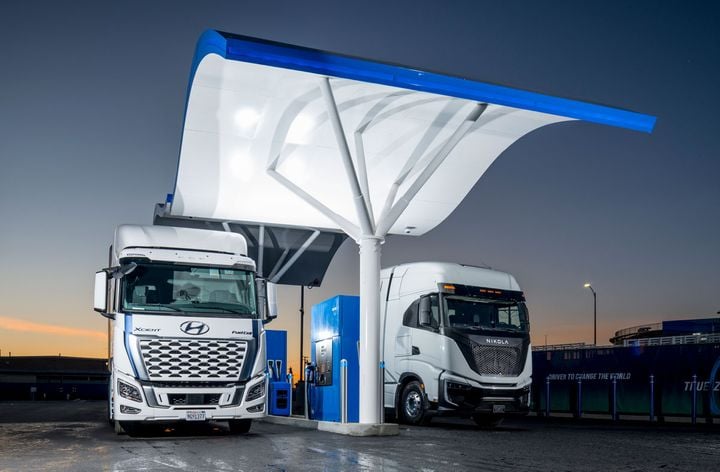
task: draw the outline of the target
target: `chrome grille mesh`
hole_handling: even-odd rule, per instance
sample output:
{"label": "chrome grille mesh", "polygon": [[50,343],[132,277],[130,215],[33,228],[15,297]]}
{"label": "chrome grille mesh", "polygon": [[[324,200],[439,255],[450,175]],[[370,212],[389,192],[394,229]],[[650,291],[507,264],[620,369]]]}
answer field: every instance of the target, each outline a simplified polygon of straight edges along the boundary
{"label": "chrome grille mesh", "polygon": [[485,375],[506,376],[517,376],[522,372],[524,360],[522,354],[523,350],[522,346],[493,346],[481,345],[459,336],[456,340],[464,356],[472,369],[479,374]]}
{"label": "chrome grille mesh", "polygon": [[247,343],[243,341],[202,339],[174,339],[141,339],[139,342],[142,361],[150,381],[201,381],[205,380],[220,381],[238,381],[247,349]]}

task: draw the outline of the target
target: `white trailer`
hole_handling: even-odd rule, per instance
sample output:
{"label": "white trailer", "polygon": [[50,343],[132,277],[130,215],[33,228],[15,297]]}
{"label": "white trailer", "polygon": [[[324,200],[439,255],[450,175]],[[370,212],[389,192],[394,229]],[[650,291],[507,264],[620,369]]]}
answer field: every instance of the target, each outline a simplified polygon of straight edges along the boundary
{"label": "white trailer", "polygon": [[481,426],[495,426],[507,415],[526,414],[529,410],[532,369],[528,314],[523,293],[513,275],[489,269],[450,263],[421,262],[401,265],[385,269],[381,273],[381,309],[385,371],[384,406],[394,412],[399,420],[411,424],[424,424],[436,415],[453,415],[471,417]]}
{"label": "white trailer", "polygon": [[256,277],[254,261],[247,257],[247,245],[244,237],[238,234],[196,229],[150,226],[121,225],[116,230],[109,257],[109,266],[95,274],[94,309],[109,319],[109,365],[108,419],[118,432],[127,431],[149,422],[227,420],[232,432],[248,432],[252,419],[264,417],[267,386],[264,323],[275,317],[274,293],[271,285]]}

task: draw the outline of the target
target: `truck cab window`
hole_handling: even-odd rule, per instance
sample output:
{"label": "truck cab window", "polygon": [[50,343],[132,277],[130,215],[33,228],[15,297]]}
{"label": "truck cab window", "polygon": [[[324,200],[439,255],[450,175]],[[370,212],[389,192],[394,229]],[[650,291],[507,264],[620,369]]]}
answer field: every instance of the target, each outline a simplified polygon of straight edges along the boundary
{"label": "truck cab window", "polygon": [[197,267],[177,264],[147,263],[141,262],[133,272],[123,277],[123,308],[131,311],[163,313],[185,312],[197,315],[235,317],[256,317],[256,306],[253,273],[249,271],[229,268]]}
{"label": "truck cab window", "polygon": [[448,295],[443,297],[445,306],[446,326],[463,330],[506,330],[524,332],[528,332],[527,310],[523,302],[512,300],[488,299],[460,296]]}
{"label": "truck cab window", "polygon": [[403,318],[403,325],[410,327],[418,327],[418,319],[419,299],[411,304],[405,312]]}
{"label": "truck cab window", "polygon": [[420,299],[415,300],[406,311],[403,317],[403,325],[414,328],[430,329],[437,330],[440,325],[440,315],[438,295],[437,294],[429,295],[431,312],[430,326],[419,326],[418,315]]}

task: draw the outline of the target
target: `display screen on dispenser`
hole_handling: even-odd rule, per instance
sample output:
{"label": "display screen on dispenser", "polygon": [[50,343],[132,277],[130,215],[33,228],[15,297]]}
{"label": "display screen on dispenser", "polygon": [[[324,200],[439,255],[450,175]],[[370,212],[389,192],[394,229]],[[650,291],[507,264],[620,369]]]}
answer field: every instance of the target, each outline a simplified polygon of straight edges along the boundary
{"label": "display screen on dispenser", "polygon": [[333,344],[332,339],[328,339],[315,342],[316,371],[316,385],[323,386],[332,385],[332,365],[333,361],[332,356],[333,356],[332,349]]}

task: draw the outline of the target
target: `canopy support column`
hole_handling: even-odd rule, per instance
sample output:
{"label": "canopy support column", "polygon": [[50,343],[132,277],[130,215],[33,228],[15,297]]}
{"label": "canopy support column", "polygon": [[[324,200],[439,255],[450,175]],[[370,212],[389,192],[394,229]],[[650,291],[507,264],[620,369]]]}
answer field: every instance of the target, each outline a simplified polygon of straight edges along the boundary
{"label": "canopy support column", "polygon": [[380,379],[380,297],[381,239],[371,236],[361,238],[359,242],[360,252],[360,334],[359,361],[360,378],[359,405],[359,424],[379,424],[382,420],[381,409],[383,405],[381,401],[384,379]]}
{"label": "canopy support column", "polygon": [[[374,223],[371,218],[372,213],[369,207],[370,202],[369,195],[365,194],[361,188],[357,173],[352,160],[342,124],[329,80],[326,76],[321,82],[321,88],[325,101],[329,120],[331,124],[342,159],[342,160],[353,195],[353,201],[361,230],[365,234],[374,234]],[[364,161],[360,167],[364,174],[365,168]],[[362,156],[356,156],[358,160]]]}

